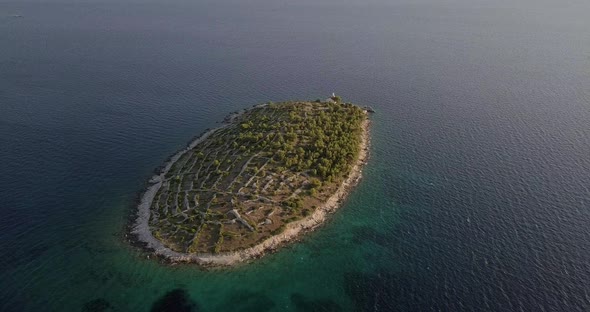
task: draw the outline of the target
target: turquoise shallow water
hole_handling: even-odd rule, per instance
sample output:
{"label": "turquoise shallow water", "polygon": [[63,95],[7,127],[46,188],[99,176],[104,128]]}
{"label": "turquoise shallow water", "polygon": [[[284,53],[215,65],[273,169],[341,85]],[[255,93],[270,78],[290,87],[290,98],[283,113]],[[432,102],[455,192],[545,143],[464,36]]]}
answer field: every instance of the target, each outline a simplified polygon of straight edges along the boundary
{"label": "turquoise shallow water", "polygon": [[[588,3],[580,1],[372,1],[168,1],[0,1],[0,221],[0,311],[141,311],[183,305],[204,311],[470,311],[558,310],[587,311],[590,303],[586,282],[590,276],[589,188],[590,166],[590,51]],[[334,91],[348,100],[373,107],[371,158],[360,185],[326,225],[297,243],[253,263],[228,270],[203,272],[194,266],[163,266],[122,241],[126,219],[135,197],[156,167],[194,136],[213,126],[229,113],[265,101],[323,98]]]}

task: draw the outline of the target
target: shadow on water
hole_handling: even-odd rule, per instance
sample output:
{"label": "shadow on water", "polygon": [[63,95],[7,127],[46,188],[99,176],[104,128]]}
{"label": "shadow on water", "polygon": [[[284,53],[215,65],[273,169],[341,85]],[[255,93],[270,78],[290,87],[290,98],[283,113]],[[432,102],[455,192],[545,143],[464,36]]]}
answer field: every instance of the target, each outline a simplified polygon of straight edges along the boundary
{"label": "shadow on water", "polygon": [[153,304],[150,311],[155,312],[190,312],[199,310],[197,303],[192,300],[187,292],[183,289],[178,288],[172,290],[167,293]]}
{"label": "shadow on water", "polygon": [[260,292],[255,292],[247,290],[239,290],[232,293],[217,310],[222,311],[238,311],[242,312],[253,311],[261,312],[274,310],[276,304],[267,296]]}
{"label": "shadow on water", "polygon": [[292,293],[291,296],[291,300],[295,306],[298,311],[325,312],[332,312],[341,311],[342,309],[337,303],[330,299],[309,299],[305,297],[299,293]]}

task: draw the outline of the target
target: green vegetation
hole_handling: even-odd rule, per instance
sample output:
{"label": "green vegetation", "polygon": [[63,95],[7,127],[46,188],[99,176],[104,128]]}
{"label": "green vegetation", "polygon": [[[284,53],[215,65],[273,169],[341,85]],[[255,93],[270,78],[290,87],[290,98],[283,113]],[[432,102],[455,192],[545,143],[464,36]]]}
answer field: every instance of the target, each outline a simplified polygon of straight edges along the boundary
{"label": "green vegetation", "polygon": [[283,232],[286,224],[308,216],[326,201],[349,173],[359,154],[363,121],[367,118],[364,110],[352,104],[342,104],[338,97],[333,104],[320,101],[273,103],[257,106],[236,118],[232,123],[217,130],[205,140],[184,154],[171,167],[151,206],[150,226],[155,237],[173,250],[189,253],[217,253],[247,248],[270,236]]}

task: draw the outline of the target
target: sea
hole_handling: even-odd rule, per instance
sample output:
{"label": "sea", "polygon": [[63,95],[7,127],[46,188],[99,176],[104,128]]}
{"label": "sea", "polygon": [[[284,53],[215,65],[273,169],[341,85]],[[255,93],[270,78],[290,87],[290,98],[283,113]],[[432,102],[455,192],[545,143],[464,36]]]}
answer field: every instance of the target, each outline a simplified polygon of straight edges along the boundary
{"label": "sea", "polygon": [[[590,311],[590,17],[589,0],[43,0],[0,0],[0,311]],[[139,192],[158,166],[205,129],[216,127],[229,113],[269,101],[326,99],[332,92],[351,102],[372,107],[370,157],[361,181],[336,213],[322,227],[298,241],[260,259],[230,269],[204,270],[194,265],[166,265],[127,243],[124,230]]]}

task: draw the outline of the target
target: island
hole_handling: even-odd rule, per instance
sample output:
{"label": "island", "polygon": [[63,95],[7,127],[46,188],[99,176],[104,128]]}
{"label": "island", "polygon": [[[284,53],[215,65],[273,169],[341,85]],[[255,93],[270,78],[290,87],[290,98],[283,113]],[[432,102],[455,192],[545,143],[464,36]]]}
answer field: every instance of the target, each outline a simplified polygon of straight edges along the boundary
{"label": "island", "polygon": [[328,215],[338,207],[354,185],[360,180],[362,168],[368,156],[369,132],[368,108],[342,102],[336,95],[325,100],[264,103],[226,117],[223,126],[206,132],[172,157],[149,182],[139,201],[130,229],[135,241],[162,258],[172,262],[192,262],[207,266],[228,266],[262,256],[322,224]]}

